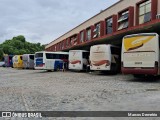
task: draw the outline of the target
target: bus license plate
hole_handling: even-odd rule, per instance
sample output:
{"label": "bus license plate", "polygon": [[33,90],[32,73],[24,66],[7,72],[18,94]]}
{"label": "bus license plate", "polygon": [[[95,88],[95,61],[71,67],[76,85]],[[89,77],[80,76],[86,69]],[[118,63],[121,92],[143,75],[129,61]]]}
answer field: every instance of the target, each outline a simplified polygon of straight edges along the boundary
{"label": "bus license plate", "polygon": [[142,62],[135,62],[136,65],[142,65]]}

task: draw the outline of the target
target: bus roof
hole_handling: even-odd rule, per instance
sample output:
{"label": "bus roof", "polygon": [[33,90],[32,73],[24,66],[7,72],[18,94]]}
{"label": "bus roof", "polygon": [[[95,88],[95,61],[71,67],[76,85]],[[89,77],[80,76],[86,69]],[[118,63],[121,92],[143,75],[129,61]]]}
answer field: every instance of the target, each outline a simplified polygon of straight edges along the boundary
{"label": "bus roof", "polygon": [[31,55],[35,55],[33,54],[23,54],[23,56],[26,55],[26,56]]}
{"label": "bus roof", "polygon": [[66,55],[70,53],[66,52],[51,52],[43,51],[39,51],[41,52],[37,52],[34,54],[39,53],[45,53],[58,54],[66,54]]}
{"label": "bus roof", "polygon": [[21,55],[13,55],[16,56],[23,56]]}
{"label": "bus roof", "polygon": [[139,36],[158,36],[158,34],[156,33],[140,33],[138,34],[133,34],[124,36],[124,38],[127,38]]}
{"label": "bus roof", "polygon": [[115,47],[119,47],[111,44],[97,44],[99,45],[94,45],[90,47],[101,46],[105,46],[112,47],[110,46]]}
{"label": "bus roof", "polygon": [[75,52],[73,51],[84,52],[90,52],[86,50],[71,50],[68,52]]}

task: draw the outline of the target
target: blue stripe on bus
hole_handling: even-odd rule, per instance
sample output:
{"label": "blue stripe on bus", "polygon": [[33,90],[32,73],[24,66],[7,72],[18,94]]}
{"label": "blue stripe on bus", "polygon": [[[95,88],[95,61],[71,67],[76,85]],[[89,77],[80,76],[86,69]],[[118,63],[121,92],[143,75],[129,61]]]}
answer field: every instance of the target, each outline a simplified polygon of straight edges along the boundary
{"label": "blue stripe on bus", "polygon": [[58,69],[56,68],[62,69],[63,67],[63,61],[61,60],[55,60],[54,69]]}
{"label": "blue stripe on bus", "polygon": [[42,65],[43,63],[43,58],[37,58],[36,61],[36,66]]}

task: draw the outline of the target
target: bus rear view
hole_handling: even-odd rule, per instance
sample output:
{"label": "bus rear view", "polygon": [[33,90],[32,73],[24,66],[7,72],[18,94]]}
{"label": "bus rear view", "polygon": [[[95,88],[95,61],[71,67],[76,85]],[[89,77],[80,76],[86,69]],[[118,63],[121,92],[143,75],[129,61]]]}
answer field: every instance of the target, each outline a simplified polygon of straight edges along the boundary
{"label": "bus rear view", "polygon": [[69,53],[69,69],[74,70],[86,70],[87,69],[87,65],[89,65],[89,61],[88,63],[89,59],[89,52],[84,50],[70,50]]}
{"label": "bus rear view", "polygon": [[24,69],[33,69],[34,67],[34,54],[23,54],[22,58],[23,60],[23,65]]}
{"label": "bus rear view", "polygon": [[159,73],[158,69],[159,63],[159,38],[158,34],[154,33],[140,33],[142,34],[137,34],[125,36],[123,39],[122,46],[122,67],[122,73],[127,74],[141,75],[158,75]]}
{"label": "bus rear view", "polygon": [[105,44],[99,44],[101,45],[97,45],[91,46],[90,51],[90,70],[97,71],[107,71],[113,73],[118,73],[120,69],[120,51],[121,51],[119,47],[113,45],[107,44],[109,45]]}

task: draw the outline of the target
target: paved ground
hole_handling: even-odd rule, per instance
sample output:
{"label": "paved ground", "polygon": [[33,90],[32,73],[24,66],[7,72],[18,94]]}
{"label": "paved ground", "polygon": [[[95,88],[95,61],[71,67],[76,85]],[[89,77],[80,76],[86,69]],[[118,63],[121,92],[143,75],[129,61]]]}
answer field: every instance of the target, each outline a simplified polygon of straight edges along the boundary
{"label": "paved ground", "polygon": [[[63,72],[48,72],[36,70],[19,70],[11,68],[4,68],[0,67],[0,111],[46,111],[148,111],[160,111],[160,78],[150,79],[135,79],[130,75],[105,75],[94,73]],[[41,118],[44,119],[57,119],[63,120],[68,119],[68,120],[72,119],[74,120],[75,118]],[[101,118],[101,119],[107,120],[122,119],[122,118]],[[94,119],[99,120],[100,118],[77,118],[83,120]],[[124,118],[122,120],[128,120],[128,118]],[[130,118],[130,119],[135,120],[135,118]],[[147,119],[150,120],[151,118]]]}

